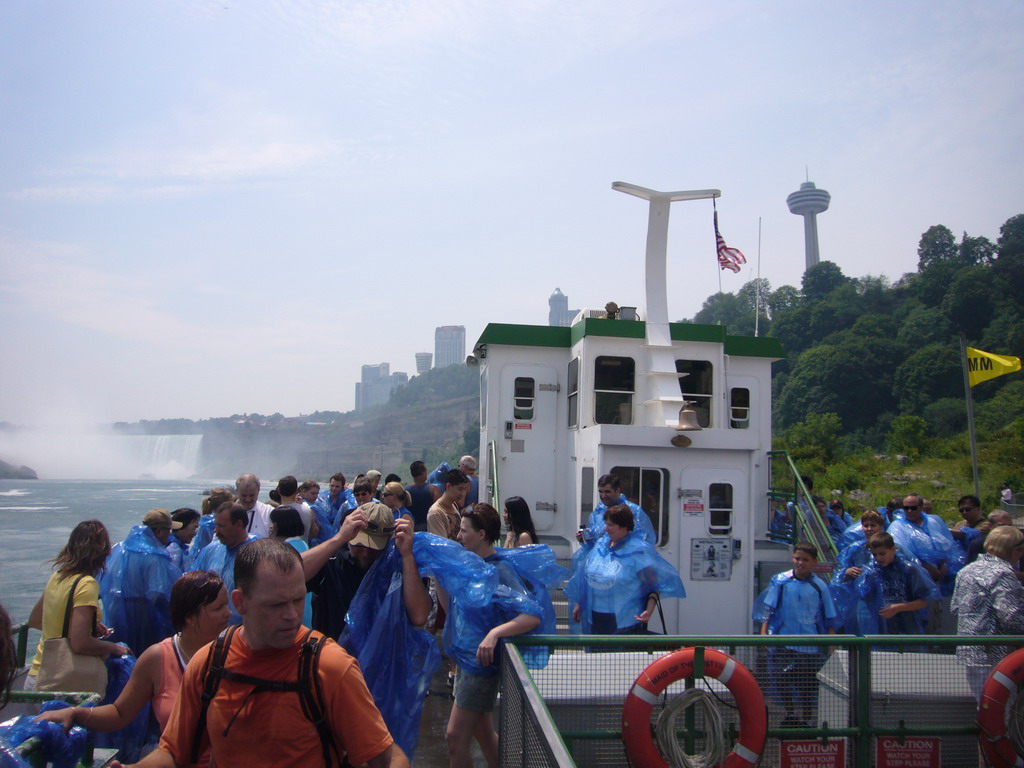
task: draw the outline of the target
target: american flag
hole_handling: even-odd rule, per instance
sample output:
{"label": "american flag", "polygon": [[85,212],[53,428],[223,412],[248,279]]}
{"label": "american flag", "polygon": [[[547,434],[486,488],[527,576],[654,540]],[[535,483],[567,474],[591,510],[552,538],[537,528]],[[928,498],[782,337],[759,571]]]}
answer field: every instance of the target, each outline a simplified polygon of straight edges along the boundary
{"label": "american flag", "polygon": [[714,224],[718,258],[718,262],[721,269],[725,270],[727,269],[737,273],[741,270],[741,265],[746,263],[746,259],[742,252],[736,248],[728,247],[718,228],[718,223],[717,210],[714,213]]}

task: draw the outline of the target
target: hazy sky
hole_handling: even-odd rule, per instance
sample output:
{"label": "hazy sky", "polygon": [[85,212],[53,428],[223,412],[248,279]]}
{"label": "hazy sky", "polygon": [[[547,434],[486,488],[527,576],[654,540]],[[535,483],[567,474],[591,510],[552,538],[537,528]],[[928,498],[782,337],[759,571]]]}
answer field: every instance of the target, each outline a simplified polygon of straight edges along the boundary
{"label": "hazy sky", "polygon": [[[574,307],[641,304],[646,202],[610,190],[615,179],[662,190],[718,188],[721,232],[751,260],[748,270],[721,276],[723,290],[734,291],[757,274],[758,218],[762,219],[761,274],[775,286],[799,283],[804,264],[801,219],[788,213],[784,200],[806,177],[832,193],[832,208],[818,219],[822,254],[853,276],[912,272],[919,236],[934,223],[996,240],[1001,223],[1024,210],[1022,134],[1024,5],[1019,2],[773,2],[400,0],[33,2],[0,4],[0,349],[4,362],[0,418],[18,423],[125,420],[350,409],[360,365],[388,361],[394,370],[415,371],[413,353],[432,350],[435,325],[464,324],[470,348],[488,321],[547,323],[547,297],[559,286]],[[669,246],[671,317],[691,317],[718,285],[709,201],[674,203]]]}

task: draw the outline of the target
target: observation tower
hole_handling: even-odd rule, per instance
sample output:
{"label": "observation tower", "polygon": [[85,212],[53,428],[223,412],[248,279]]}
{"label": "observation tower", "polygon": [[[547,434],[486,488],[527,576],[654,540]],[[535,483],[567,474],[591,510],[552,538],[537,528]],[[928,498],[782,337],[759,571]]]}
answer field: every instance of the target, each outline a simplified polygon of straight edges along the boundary
{"label": "observation tower", "polygon": [[803,216],[804,220],[805,242],[805,270],[817,265],[820,260],[816,216],[829,208],[831,196],[828,192],[822,189],[817,189],[813,182],[808,181],[801,184],[799,190],[790,194],[787,198],[787,205],[792,214]]}

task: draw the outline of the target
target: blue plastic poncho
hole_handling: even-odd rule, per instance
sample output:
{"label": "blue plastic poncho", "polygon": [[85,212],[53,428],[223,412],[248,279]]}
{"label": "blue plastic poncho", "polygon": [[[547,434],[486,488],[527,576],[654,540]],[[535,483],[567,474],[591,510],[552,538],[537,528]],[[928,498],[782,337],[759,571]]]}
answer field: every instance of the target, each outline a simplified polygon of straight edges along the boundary
{"label": "blue plastic poncho", "polygon": [[190,570],[193,559],[188,545],[183,544],[173,531],[170,533],[170,539],[166,549],[173,564],[183,573]]}
{"label": "blue plastic poncho", "polygon": [[[215,525],[214,514],[201,515],[199,526],[189,548],[189,553],[193,564],[198,557],[201,551],[215,539],[214,529]],[[194,568],[189,568],[185,570],[191,570]]]}
{"label": "blue plastic poncho", "polygon": [[859,542],[863,542],[867,539],[864,530],[859,521],[852,525],[848,526],[836,542],[837,549],[841,551],[853,544]]}
{"label": "blue plastic poncho", "polygon": [[429,474],[427,482],[437,487],[443,493],[445,489],[447,473],[451,471],[451,465],[446,461],[443,461]]}
{"label": "blue plastic poncho", "polygon": [[983,532],[979,529],[965,525],[957,529],[959,531],[964,535],[963,539],[957,540],[957,543],[963,551],[966,559],[966,554],[973,540],[979,537],[983,537]]}
{"label": "blue plastic poncho", "polygon": [[241,615],[237,613],[233,600],[230,599],[230,595],[234,588],[234,563],[238,550],[247,543],[258,538],[255,534],[248,534],[246,541],[230,550],[218,539],[203,549],[199,556],[194,563],[192,570],[202,570],[211,571],[218,574],[224,582],[229,598],[229,605],[231,610],[230,624],[242,624]]}
{"label": "blue plastic poncho", "polygon": [[494,566],[499,583],[487,604],[481,607],[468,606],[456,596],[451,596],[443,636],[446,650],[462,670],[471,674],[488,677],[497,675],[500,671],[499,658],[495,658],[491,665],[484,667],[479,664],[476,657],[478,646],[490,630],[513,619],[521,613],[543,618],[543,609],[533,598],[512,567],[496,556],[491,556],[483,561]]}
{"label": "blue plastic poncho", "polygon": [[[549,591],[551,588],[560,587],[571,575],[567,569],[558,565],[554,552],[546,545],[531,545],[510,549],[496,549],[495,556],[511,565],[543,612],[540,624],[528,634],[556,634],[556,618]],[[541,669],[546,666],[550,651],[546,646],[522,647],[522,657],[529,668]]]}
{"label": "blue plastic poncho", "polygon": [[432,676],[440,664],[440,653],[433,637],[425,630],[411,625],[404,605],[402,557],[392,540],[367,572],[349,607],[345,628],[339,641],[359,662],[367,685],[392,736],[411,760],[417,743],[423,703]]}
{"label": "blue plastic poncho", "polygon": [[863,570],[873,559],[866,545],[866,539],[862,538],[840,550],[838,561],[828,585],[837,616],[837,625],[843,627],[847,634],[865,634],[861,626],[865,609],[862,602],[858,599],[855,587],[857,576],[847,578],[846,573],[848,569],[856,567]]}
{"label": "blue plastic poncho", "polygon": [[[65,733],[64,729],[60,724],[43,720],[37,722],[31,714],[17,717],[11,725],[0,727],[0,753],[3,759],[1,764],[15,766],[29,765],[24,759],[14,753],[14,749],[30,738],[38,738],[47,764],[52,764],[54,768],[75,768],[81,760],[84,754],[88,733],[83,727],[75,726]],[[65,708],[70,705],[64,702],[54,700],[45,702],[40,707],[41,712]]]}
{"label": "blue plastic poncho", "polygon": [[466,607],[479,607],[487,605],[500,583],[495,568],[473,553],[467,551],[457,542],[425,532],[415,532],[413,542],[413,552],[419,572],[422,576],[434,578],[453,599],[457,598]]}
{"label": "blue plastic poncho", "polygon": [[866,607],[862,634],[899,634],[904,635],[923,634],[928,614],[928,607],[915,611],[905,611],[886,619],[879,616],[879,611],[886,605],[909,602],[921,599],[930,601],[942,599],[940,590],[922,566],[897,551],[895,561],[884,569],[872,558],[855,582],[856,593]]}
{"label": "blue plastic poncho", "polygon": [[947,564],[947,572],[939,586],[942,594],[947,595],[952,593],[956,575],[965,563],[965,554],[963,549],[959,546],[942,519],[934,515],[923,513],[921,525],[914,524],[904,517],[898,518],[891,523],[888,530],[897,545],[924,563],[936,566],[943,562]]}
{"label": "blue plastic poncho", "polygon": [[[752,617],[757,624],[768,623],[768,633],[774,635],[806,635],[825,634],[836,626],[837,614],[827,585],[819,578],[813,575],[808,579],[798,579],[794,577],[793,570],[773,575],[768,587],[755,600]],[[814,646],[790,646],[791,650],[806,653],[818,652],[818,648]]]}
{"label": "blue plastic poncho", "polygon": [[322,504],[319,498],[310,508],[317,523],[319,530],[318,535],[310,538],[310,547],[326,542],[338,533],[338,527],[336,523],[336,517],[329,512],[327,506]]}
{"label": "blue plastic poncho", "polygon": [[[621,494],[615,505],[625,505],[632,511],[634,519],[633,533],[653,545],[657,544],[657,535],[647,514],[636,504],[628,500],[624,494]],[[584,542],[586,546],[591,547],[606,533],[604,516],[607,509],[603,502],[598,504],[588,519],[587,527],[591,534],[590,542]]]}
{"label": "blue plastic poncho", "polygon": [[[591,634],[591,612],[615,613],[617,629],[624,630],[637,624],[636,616],[645,609],[645,600],[650,593],[657,592],[662,597],[685,597],[685,589],[677,570],[656,552],[655,548],[632,531],[613,548],[607,535],[602,536],[591,549],[581,548],[573,556],[573,575],[565,589],[570,605],[570,630],[577,634]],[[579,623],[572,621],[571,608],[575,603],[581,607]]]}
{"label": "blue plastic poncho", "polygon": [[[159,739],[159,730],[154,720],[152,733],[150,727],[150,717],[151,707],[148,701],[140,711],[126,727],[118,731],[96,734],[96,746],[117,749],[119,760],[126,762],[134,762],[140,759],[144,746]],[[126,686],[138,660],[131,654],[120,657],[111,657],[106,660],[108,675],[108,683],[101,705],[113,704]]]}
{"label": "blue plastic poncho", "polygon": [[138,525],[133,527],[127,538],[116,546],[107,560],[105,570],[100,579],[100,587],[107,623],[115,630],[114,641],[125,643],[135,654],[141,654],[146,648],[174,634],[174,629],[170,619],[169,604],[171,588],[182,572],[173,565],[165,548],[146,525]]}

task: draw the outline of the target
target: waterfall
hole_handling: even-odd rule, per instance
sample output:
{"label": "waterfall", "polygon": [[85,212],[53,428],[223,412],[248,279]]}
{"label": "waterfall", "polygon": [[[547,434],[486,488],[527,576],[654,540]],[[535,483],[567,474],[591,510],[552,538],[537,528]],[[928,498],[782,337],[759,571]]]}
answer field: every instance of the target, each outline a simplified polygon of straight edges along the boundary
{"label": "waterfall", "polygon": [[192,435],[151,435],[125,436],[118,438],[119,442],[123,442],[126,454],[132,458],[133,470],[137,475],[148,476],[158,479],[185,479],[197,473],[200,468],[201,447],[203,434]]}

